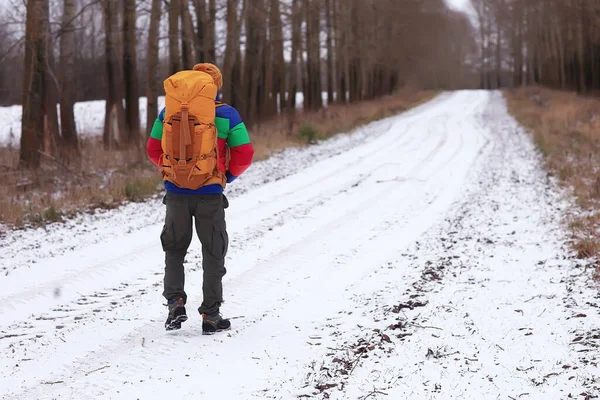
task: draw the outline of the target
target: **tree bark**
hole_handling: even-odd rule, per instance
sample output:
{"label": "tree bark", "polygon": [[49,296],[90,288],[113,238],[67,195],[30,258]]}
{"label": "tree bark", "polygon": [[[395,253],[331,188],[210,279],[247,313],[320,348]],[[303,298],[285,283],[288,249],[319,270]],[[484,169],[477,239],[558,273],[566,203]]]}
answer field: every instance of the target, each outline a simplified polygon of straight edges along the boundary
{"label": "tree bark", "polygon": [[301,26],[302,22],[300,14],[300,0],[292,0],[291,17],[290,15],[292,28],[291,39],[291,56],[290,67],[289,88],[287,100],[288,109],[294,112],[296,108],[296,99],[298,88],[298,67],[299,69],[298,58],[300,54],[301,40]]}
{"label": "tree bark", "polygon": [[146,93],[147,99],[147,110],[146,131],[149,136],[154,123],[158,116],[158,108],[157,99],[159,91],[158,66],[159,58],[159,45],[158,41],[159,35],[159,29],[161,17],[161,0],[152,0],[149,32],[148,36],[147,69],[147,89]]}
{"label": "tree bark", "polygon": [[326,22],[326,32],[327,62],[326,66],[327,70],[327,98],[328,104],[334,104],[334,63],[333,40],[332,15],[331,8],[331,0],[326,0],[325,4],[326,16],[325,14]]}
{"label": "tree bark", "polygon": [[60,106],[61,131],[63,143],[67,148],[69,155],[78,155],[78,141],[74,113],[74,108],[75,96],[73,78],[75,75],[75,59],[74,55],[75,45],[75,26],[74,21],[76,17],[77,9],[77,0],[63,0],[63,12],[61,28],[60,45],[60,79],[61,83]]}
{"label": "tree bark", "polygon": [[321,12],[319,0],[305,0],[305,4],[307,25],[306,32],[307,54],[307,92],[304,93],[308,100],[308,110],[316,110],[323,107],[321,91],[321,70],[320,66],[321,62],[320,53],[320,28]]}
{"label": "tree bark", "polygon": [[270,20],[269,24],[270,32],[269,38],[271,47],[271,53],[273,68],[273,81],[272,92],[273,104],[278,104],[280,111],[284,110],[286,105],[285,96],[286,91],[285,76],[284,41],[280,5],[280,0],[271,0],[270,9]]}
{"label": "tree bark", "polygon": [[119,57],[119,53],[117,45],[120,41],[119,32],[117,25],[117,17],[118,13],[116,0],[104,0],[105,44],[106,75],[107,91],[105,113],[105,120],[103,136],[103,143],[105,148],[109,149],[122,146],[125,138],[127,138],[127,128],[123,103],[123,92],[124,84],[121,72]]}
{"label": "tree bark", "polygon": [[139,144],[140,134],[139,95],[139,85],[137,75],[137,53],[136,49],[137,45],[136,30],[136,7],[135,0],[123,0],[123,72],[125,92],[125,102],[126,104],[125,115],[127,134],[127,142],[131,145]]}
{"label": "tree bark", "polygon": [[169,38],[169,74],[174,74],[181,70],[180,56],[179,51],[179,18],[181,11],[181,0],[170,0],[169,5],[169,30],[168,34]]}
{"label": "tree bark", "polygon": [[26,27],[25,60],[26,69],[24,73],[22,125],[22,130],[20,150],[20,161],[24,166],[37,169],[40,165],[40,151],[43,145],[43,123],[44,81],[46,60],[45,51],[45,17],[44,19],[45,0],[27,0],[27,6]]}
{"label": "tree bark", "polygon": [[[206,59],[205,55],[206,35],[206,24],[207,20],[205,0],[194,0],[194,6],[197,24],[196,29],[195,42],[196,54],[198,58],[197,62],[204,62]],[[229,30],[229,23],[228,28]]]}
{"label": "tree bark", "polygon": [[45,29],[44,38],[45,51],[44,84],[44,107],[43,111],[44,115],[44,149],[46,153],[54,157],[58,156],[58,146],[62,147],[57,109],[57,105],[59,102],[59,95],[58,91],[59,83],[55,71],[54,49],[52,36],[49,19],[49,0],[44,0],[44,18],[45,20],[43,24]]}
{"label": "tree bark", "polygon": [[206,23],[206,50],[205,57],[206,61],[212,63],[216,63],[216,34],[215,30],[216,24],[216,4],[215,0],[209,0],[208,8],[208,19]]}
{"label": "tree bark", "polygon": [[188,0],[181,0],[181,17],[182,35],[181,39],[182,49],[182,69],[192,69],[197,61],[196,55],[194,55],[195,43],[194,39],[192,19],[189,10],[189,4]]}

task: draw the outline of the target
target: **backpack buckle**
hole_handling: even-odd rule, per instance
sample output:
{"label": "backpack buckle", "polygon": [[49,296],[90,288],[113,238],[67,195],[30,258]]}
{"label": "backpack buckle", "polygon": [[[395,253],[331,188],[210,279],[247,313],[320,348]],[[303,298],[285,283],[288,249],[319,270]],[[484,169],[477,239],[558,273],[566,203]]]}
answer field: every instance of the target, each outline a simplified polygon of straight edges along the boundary
{"label": "backpack buckle", "polygon": [[181,103],[180,105],[180,109],[183,110],[188,110],[189,108],[189,104],[187,103]]}
{"label": "backpack buckle", "polygon": [[186,167],[187,163],[188,162],[184,159],[179,159],[177,163],[179,167]]}

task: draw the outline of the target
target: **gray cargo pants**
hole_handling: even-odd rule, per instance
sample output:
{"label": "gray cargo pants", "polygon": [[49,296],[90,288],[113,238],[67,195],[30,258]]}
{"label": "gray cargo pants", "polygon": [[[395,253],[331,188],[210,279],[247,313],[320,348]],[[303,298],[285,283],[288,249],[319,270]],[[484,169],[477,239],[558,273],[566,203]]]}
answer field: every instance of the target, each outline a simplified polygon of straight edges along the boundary
{"label": "gray cargo pants", "polygon": [[198,312],[210,314],[218,312],[222,301],[222,278],[226,273],[224,262],[228,247],[228,236],[226,231],[225,214],[224,210],[227,206],[227,199],[221,194],[189,195],[168,192],[165,196],[163,202],[166,206],[166,213],[165,224],[160,237],[163,249],[166,254],[163,296],[168,300],[182,298],[186,302],[187,296],[184,290],[184,260],[193,235],[192,221],[194,218],[196,231],[202,245],[203,287],[203,301]]}

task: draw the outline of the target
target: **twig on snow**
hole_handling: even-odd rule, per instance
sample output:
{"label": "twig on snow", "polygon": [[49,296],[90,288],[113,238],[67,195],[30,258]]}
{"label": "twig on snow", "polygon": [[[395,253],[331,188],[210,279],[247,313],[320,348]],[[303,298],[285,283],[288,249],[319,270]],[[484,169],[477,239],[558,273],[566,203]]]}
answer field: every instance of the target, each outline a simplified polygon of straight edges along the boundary
{"label": "twig on snow", "polygon": [[376,390],[374,390],[365,396],[361,398],[361,400],[365,400],[372,396],[374,396],[376,394],[386,395],[387,396],[388,394],[384,392]]}
{"label": "twig on snow", "polygon": [[86,373],[84,374],[87,376],[94,372],[95,372],[111,367],[108,365],[101,367],[93,370]]}
{"label": "twig on snow", "polygon": [[529,302],[537,298],[539,298],[543,297],[547,299],[553,299],[557,296],[553,295],[546,295],[540,294],[535,296],[525,301],[525,303]]}
{"label": "twig on snow", "polygon": [[443,328],[441,328],[433,326],[425,326],[410,322],[407,324],[409,324],[415,327],[425,329],[432,329],[443,330]]}

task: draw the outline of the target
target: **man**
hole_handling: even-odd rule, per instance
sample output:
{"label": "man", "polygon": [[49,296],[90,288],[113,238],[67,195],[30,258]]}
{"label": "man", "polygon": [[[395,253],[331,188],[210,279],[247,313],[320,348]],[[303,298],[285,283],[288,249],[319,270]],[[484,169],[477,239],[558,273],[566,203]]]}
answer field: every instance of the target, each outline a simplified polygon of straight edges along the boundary
{"label": "man", "polygon": [[[210,180],[198,189],[183,188],[165,178],[166,195],[163,201],[166,205],[166,213],[165,224],[161,234],[161,242],[166,255],[163,297],[167,298],[169,313],[165,326],[167,330],[181,329],[181,323],[187,320],[185,307],[187,296],[184,290],[184,269],[183,262],[192,239],[192,219],[194,219],[196,232],[202,244],[203,268],[203,301],[198,310],[203,319],[202,328],[204,334],[211,334],[220,331],[230,329],[230,321],[221,317],[220,308],[222,301],[222,279],[226,272],[224,261],[228,245],[224,209],[228,207],[227,199],[223,194],[225,183],[231,183],[250,166],[254,152],[247,130],[238,113],[233,107],[215,101],[216,115],[214,122],[217,132],[218,161],[216,174],[222,177],[223,183],[214,183]],[[169,163],[161,145],[165,120],[165,109],[163,109],[153,127],[147,145],[148,156],[167,176]],[[220,71],[214,64],[196,64],[193,70],[208,73],[219,91],[222,86],[222,76]],[[230,156],[229,163],[225,162],[228,151]]]}

